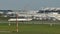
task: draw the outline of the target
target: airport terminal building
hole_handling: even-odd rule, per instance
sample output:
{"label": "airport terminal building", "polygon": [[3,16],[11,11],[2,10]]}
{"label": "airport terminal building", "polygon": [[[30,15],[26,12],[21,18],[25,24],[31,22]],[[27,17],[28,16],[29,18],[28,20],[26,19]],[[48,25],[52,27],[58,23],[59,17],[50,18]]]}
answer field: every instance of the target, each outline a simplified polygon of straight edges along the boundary
{"label": "airport terminal building", "polygon": [[[2,10],[0,11],[2,15],[3,13],[5,16],[14,17],[12,18],[16,17],[16,14],[18,14],[18,17],[21,18],[29,18],[39,20],[60,20],[60,8],[43,8],[45,9],[41,9],[37,11],[31,10]],[[3,11],[8,11],[6,12],[1,12]]]}

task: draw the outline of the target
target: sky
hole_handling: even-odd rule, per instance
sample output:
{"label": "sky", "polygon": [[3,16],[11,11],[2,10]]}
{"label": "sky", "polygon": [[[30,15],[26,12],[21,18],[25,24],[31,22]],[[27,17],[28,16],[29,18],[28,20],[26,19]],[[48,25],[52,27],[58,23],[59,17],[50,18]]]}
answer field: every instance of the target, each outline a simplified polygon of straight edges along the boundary
{"label": "sky", "polygon": [[0,0],[0,9],[7,10],[16,10],[23,9],[34,10],[38,10],[42,8],[43,7],[60,7],[60,0]]}

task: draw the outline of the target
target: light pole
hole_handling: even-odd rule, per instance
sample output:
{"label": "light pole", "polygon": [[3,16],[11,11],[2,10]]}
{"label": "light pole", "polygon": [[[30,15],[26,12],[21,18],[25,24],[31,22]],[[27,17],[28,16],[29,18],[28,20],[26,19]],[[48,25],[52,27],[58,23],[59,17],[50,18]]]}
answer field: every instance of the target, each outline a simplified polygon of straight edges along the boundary
{"label": "light pole", "polygon": [[18,19],[17,21],[18,17],[18,14],[16,14],[16,32],[18,32]]}

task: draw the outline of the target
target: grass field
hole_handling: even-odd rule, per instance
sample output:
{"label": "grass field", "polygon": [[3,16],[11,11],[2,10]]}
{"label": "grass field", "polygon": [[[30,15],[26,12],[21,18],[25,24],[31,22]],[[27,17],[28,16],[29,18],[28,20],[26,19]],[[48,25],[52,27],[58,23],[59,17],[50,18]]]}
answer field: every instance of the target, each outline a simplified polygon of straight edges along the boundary
{"label": "grass field", "polygon": [[[8,21],[9,17],[5,18],[6,17],[0,17],[0,34],[55,34],[60,34],[60,21],[54,21],[50,20],[46,21],[36,21],[36,20],[28,22],[19,22],[19,32],[17,33],[16,30],[16,23],[15,22],[11,22],[11,26],[8,25],[9,22]],[[53,24],[51,27],[50,24]],[[40,24],[39,25],[39,23],[40,23]]]}
{"label": "grass field", "polygon": [[[48,24],[33,24],[34,23],[43,23],[41,22],[45,23],[59,23],[60,21],[53,21],[51,22],[47,21],[49,22],[45,21],[33,21],[29,22],[26,23],[31,23],[32,22],[33,23],[31,24],[25,24],[21,23],[23,24],[19,23],[19,32],[17,33],[16,30],[16,23],[11,23],[11,26],[9,28],[8,23],[0,23],[0,34],[55,34],[60,34],[60,24],[55,24],[54,26],[54,24],[51,26]],[[1,32],[3,31],[11,31],[9,32]]]}

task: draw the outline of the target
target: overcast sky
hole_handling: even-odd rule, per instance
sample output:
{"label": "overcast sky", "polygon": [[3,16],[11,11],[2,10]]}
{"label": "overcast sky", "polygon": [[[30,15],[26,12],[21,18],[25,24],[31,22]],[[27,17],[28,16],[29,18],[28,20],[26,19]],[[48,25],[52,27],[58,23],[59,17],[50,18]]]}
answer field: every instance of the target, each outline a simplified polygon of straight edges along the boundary
{"label": "overcast sky", "polygon": [[16,10],[15,9],[17,10],[18,9],[35,9],[35,10],[39,9],[43,7],[60,7],[60,0],[0,0],[0,9],[5,9],[3,10],[8,9]]}

